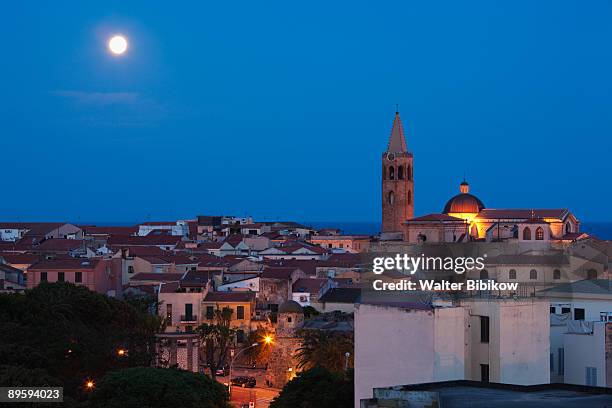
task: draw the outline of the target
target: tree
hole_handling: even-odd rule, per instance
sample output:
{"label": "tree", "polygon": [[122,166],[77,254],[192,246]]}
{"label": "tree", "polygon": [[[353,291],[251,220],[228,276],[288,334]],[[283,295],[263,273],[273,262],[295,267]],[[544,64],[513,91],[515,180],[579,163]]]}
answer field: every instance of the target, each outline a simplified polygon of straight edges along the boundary
{"label": "tree", "polygon": [[262,366],[268,363],[273,344],[268,344],[264,341],[269,334],[264,328],[260,326],[255,330],[250,332],[245,343],[249,345],[256,343],[261,344],[257,347],[251,347],[244,352],[245,359],[251,364]]}
{"label": "tree", "polygon": [[217,369],[221,368],[227,361],[229,349],[233,343],[236,335],[236,330],[230,327],[231,317],[233,312],[231,308],[225,308],[215,310],[214,320],[214,324],[205,323],[197,327],[195,331],[199,334],[201,341],[201,347],[204,351],[199,355],[205,359],[204,363],[209,366],[211,378],[215,380]]}
{"label": "tree", "polygon": [[[65,396],[81,397],[82,383],[87,378],[100,379],[107,371],[119,368],[151,364],[155,357],[155,334],[159,329],[159,318],[148,314],[123,301],[92,292],[85,287],[66,283],[44,283],[22,294],[0,294],[0,360],[4,366],[3,371],[9,374],[10,382],[3,382],[5,386],[18,381],[16,374],[23,369],[40,376],[43,372],[63,386]],[[128,351],[122,355],[117,354],[120,348]]]}
{"label": "tree", "polygon": [[203,375],[176,369],[137,367],[108,372],[96,385],[89,398],[91,408],[139,408],[143,407],[154,408],[179,407],[186,408],[229,408],[227,390],[223,385]]}
{"label": "tree", "polygon": [[322,367],[316,367],[309,370],[298,373],[297,376],[287,383],[279,394],[270,404],[270,408],[292,408],[296,407],[305,408],[352,408],[354,405],[354,388],[353,373],[351,369],[346,373],[334,373]]}
{"label": "tree", "polygon": [[319,366],[323,367],[333,372],[341,372],[345,369],[346,361],[346,353],[349,353],[348,366],[353,367],[353,356],[354,352],[353,335],[346,333],[321,330],[301,330],[299,333],[302,339],[300,348],[297,349],[298,368],[303,369],[308,369]]}
{"label": "tree", "polygon": [[312,317],[318,316],[321,313],[318,311],[313,307],[309,305],[310,306],[307,306],[303,307],[303,310],[305,319],[308,319]]}

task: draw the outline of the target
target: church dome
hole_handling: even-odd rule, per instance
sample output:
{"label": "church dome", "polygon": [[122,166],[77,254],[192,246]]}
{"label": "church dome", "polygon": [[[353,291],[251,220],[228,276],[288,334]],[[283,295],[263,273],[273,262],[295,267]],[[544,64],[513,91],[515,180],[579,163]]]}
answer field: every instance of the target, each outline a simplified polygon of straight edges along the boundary
{"label": "church dome", "polygon": [[303,313],[303,309],[301,305],[295,301],[291,300],[289,300],[284,302],[280,305],[278,309],[278,313]]}
{"label": "church dome", "polygon": [[469,193],[469,184],[464,180],[460,185],[460,194],[454,196],[447,202],[442,213],[450,214],[448,213],[478,213],[486,207],[483,202],[477,197]]}

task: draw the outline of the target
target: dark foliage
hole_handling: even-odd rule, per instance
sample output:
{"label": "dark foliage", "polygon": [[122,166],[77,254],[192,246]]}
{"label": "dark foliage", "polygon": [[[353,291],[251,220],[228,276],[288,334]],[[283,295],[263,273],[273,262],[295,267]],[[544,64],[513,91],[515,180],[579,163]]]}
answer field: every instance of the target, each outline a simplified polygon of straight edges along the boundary
{"label": "dark foliage", "polygon": [[276,397],[270,405],[270,408],[352,408],[354,405],[353,386],[353,374],[351,369],[348,373],[333,373],[322,367],[316,367],[309,370],[301,372],[293,379],[285,385],[278,397]]}
{"label": "dark foliage", "polygon": [[225,386],[203,375],[175,369],[148,368],[138,367],[109,372],[96,386],[89,399],[89,406],[93,408],[165,408],[169,407],[196,408],[228,408],[228,396]]}
{"label": "dark foliage", "polygon": [[[43,284],[23,294],[0,294],[0,361],[3,366],[0,372],[4,385],[25,385],[24,381],[29,381],[32,385],[59,384],[64,385],[64,394],[78,398],[83,396],[82,387],[86,379],[99,379],[109,370],[125,367],[150,365],[155,359],[155,333],[160,329],[160,319],[135,308],[128,303],[89,291],[87,288],[66,283]],[[127,350],[122,356],[116,352],[120,349]]]}

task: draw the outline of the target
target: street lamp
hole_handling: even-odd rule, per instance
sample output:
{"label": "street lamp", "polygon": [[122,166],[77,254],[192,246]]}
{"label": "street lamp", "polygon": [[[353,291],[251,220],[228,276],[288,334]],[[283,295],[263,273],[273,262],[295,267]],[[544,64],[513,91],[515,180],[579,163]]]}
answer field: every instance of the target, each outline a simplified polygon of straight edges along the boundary
{"label": "street lamp", "polygon": [[348,370],[348,366],[350,354],[351,353],[347,352],[345,354],[345,366],[344,368],[346,372]]}
{"label": "street lamp", "polygon": [[87,380],[85,384],[85,387],[89,390],[93,389],[95,385],[95,383],[91,380]]}
{"label": "street lamp", "polygon": [[231,397],[231,392],[232,382],[231,384],[232,378],[232,370],[233,364],[237,357],[242,353],[247,350],[257,346],[260,344],[258,343],[253,343],[252,345],[245,348],[244,348],[237,353],[235,355],[232,359],[230,363],[229,372],[229,378],[228,389]]}
{"label": "street lamp", "polygon": [[264,343],[268,345],[272,343],[273,341],[273,337],[270,335],[266,335],[263,340],[264,340]]}

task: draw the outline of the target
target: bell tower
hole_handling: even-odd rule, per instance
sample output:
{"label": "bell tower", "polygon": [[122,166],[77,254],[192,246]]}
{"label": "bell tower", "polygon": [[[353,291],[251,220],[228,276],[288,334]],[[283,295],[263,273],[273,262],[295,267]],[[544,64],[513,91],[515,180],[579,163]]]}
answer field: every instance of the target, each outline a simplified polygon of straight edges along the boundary
{"label": "bell tower", "polygon": [[408,151],[403,128],[399,113],[396,112],[387,149],[382,155],[382,232],[403,232],[403,222],[414,217],[414,193],[413,170],[413,154]]}

